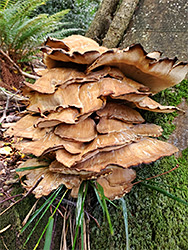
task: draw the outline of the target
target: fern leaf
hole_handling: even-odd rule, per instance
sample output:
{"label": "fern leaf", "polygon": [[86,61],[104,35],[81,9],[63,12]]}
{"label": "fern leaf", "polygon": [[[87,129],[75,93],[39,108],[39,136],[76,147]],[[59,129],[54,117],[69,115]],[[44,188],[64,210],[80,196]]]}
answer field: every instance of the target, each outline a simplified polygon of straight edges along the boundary
{"label": "fern leaf", "polygon": [[2,0],[0,4],[0,11],[4,10],[10,6],[16,3],[18,1],[16,0]]}

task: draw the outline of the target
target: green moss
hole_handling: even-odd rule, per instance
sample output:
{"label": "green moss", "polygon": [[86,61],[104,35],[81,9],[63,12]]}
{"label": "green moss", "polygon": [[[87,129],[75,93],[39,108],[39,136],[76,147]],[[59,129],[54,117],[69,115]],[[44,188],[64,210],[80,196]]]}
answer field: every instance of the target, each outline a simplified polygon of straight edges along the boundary
{"label": "green moss", "polygon": [[[155,249],[163,249],[167,250],[174,249],[187,249],[188,241],[188,233],[187,229],[188,217],[188,207],[165,196],[164,195],[139,184],[137,184],[125,198],[126,200],[129,213],[129,227],[130,249],[146,250]],[[147,177],[154,176],[158,174],[169,170],[179,162],[180,167],[174,171],[155,179],[155,181],[163,184],[158,186],[179,197],[185,200],[188,200],[188,191],[187,187],[188,173],[188,148],[183,153],[183,157],[179,158],[176,160],[174,156],[168,157],[149,165],[141,167],[137,170],[137,180],[142,179]],[[109,209],[115,231],[114,236],[110,236],[107,221],[104,221],[101,215],[102,211],[96,206],[94,210],[94,216],[98,219],[102,226],[101,230],[92,223],[91,234],[91,249],[125,249],[126,240],[125,239],[123,216],[121,211],[109,205]],[[181,190],[176,188],[181,188]]]}
{"label": "green moss", "polygon": [[[163,105],[178,106],[176,105],[180,104],[183,98],[188,102],[188,80],[183,80],[183,81],[175,86],[175,87],[164,90],[152,97],[153,99]],[[161,126],[163,129],[163,133],[161,138],[166,139],[168,139],[170,134],[175,130],[175,126],[172,122],[177,115],[178,117],[178,113],[176,112],[166,114],[162,113],[156,113],[148,111],[139,110],[139,111],[147,122],[154,123]]]}
{"label": "green moss", "polygon": [[[19,232],[22,227],[22,222],[25,218],[28,213],[35,202],[37,200],[31,195],[27,197],[22,201],[16,205],[14,206],[1,216],[0,217],[0,221],[1,229],[5,227],[11,223],[11,227],[1,235],[4,238],[0,238],[0,248],[1,250],[5,250],[6,249],[3,244],[3,240],[4,241],[9,250],[15,249],[17,250],[22,249],[23,249],[22,246],[33,227],[36,221],[33,222],[23,234],[18,237]],[[49,215],[47,212],[42,222],[38,226],[35,232],[34,232],[25,249],[30,250],[32,250],[37,242],[39,237],[43,230],[47,222]],[[18,194],[23,192],[23,188],[17,185],[16,185],[12,193],[12,195]],[[43,240],[39,246],[39,249],[42,249],[43,242]],[[39,202],[38,207],[40,206],[43,201]]]}
{"label": "green moss", "polygon": [[171,105],[176,106],[181,103],[183,97],[184,98],[185,98],[188,103],[188,80],[185,79],[185,80],[178,84],[173,87],[166,89],[160,92],[154,96],[154,99],[163,105]]}

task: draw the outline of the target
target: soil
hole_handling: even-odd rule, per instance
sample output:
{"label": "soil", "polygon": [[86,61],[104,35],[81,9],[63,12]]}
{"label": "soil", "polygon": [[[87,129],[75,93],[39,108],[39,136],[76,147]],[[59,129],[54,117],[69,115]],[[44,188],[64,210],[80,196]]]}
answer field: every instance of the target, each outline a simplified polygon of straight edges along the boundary
{"label": "soil", "polygon": [[6,88],[7,90],[20,89],[23,84],[24,78],[24,77],[17,72],[7,60],[1,57],[0,58],[0,86]]}

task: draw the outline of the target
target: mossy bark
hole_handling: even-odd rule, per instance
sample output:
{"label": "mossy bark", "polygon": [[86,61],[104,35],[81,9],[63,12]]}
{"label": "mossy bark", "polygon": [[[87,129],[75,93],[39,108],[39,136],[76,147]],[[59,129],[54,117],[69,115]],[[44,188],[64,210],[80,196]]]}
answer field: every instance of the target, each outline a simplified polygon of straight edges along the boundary
{"label": "mossy bark", "polygon": [[103,41],[102,45],[106,47],[111,48],[117,47],[121,40],[128,26],[136,7],[138,4],[139,0],[123,0],[112,21],[107,33],[104,38]]}
{"label": "mossy bark", "polygon": [[[137,184],[125,198],[128,210],[129,239],[130,245],[130,249],[140,250],[163,249],[167,250],[176,249],[187,249],[188,241],[188,233],[187,229],[188,217],[188,207],[156,191],[141,185]],[[101,230],[93,223],[91,227],[91,249],[114,249],[112,250],[126,249],[126,240],[123,216],[121,209],[117,209],[109,204],[108,206],[114,229],[114,236],[111,236],[109,229],[108,222],[101,217],[102,212],[97,203],[94,209],[94,216],[98,219],[101,226]],[[183,152],[183,157],[177,159],[180,166],[178,169],[164,176],[154,179],[155,182],[163,183],[162,185],[156,184],[151,184],[158,186],[175,195],[185,200],[188,200],[188,195],[187,184],[188,174],[187,170],[188,164],[188,149]],[[155,175],[169,170],[178,163],[174,156],[157,161],[156,163],[147,166],[143,166],[137,169],[137,180]],[[121,206],[121,202],[115,201],[116,205]]]}

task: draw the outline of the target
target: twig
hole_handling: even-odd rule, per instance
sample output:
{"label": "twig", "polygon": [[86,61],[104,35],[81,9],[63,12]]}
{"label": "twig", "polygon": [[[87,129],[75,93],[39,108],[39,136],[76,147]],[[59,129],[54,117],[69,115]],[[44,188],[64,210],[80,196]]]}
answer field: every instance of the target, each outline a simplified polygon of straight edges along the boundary
{"label": "twig", "polygon": [[10,96],[6,94],[7,93],[3,90],[2,90],[7,97],[6,105],[2,116],[0,120],[0,123],[2,123],[6,117],[6,115],[9,105]]}
{"label": "twig", "polygon": [[0,230],[0,234],[4,232],[10,228],[11,226],[11,224],[10,224],[4,228]]}
{"label": "twig", "polygon": [[39,76],[32,75],[21,70],[22,75],[28,78],[36,80],[40,78]]}
{"label": "twig", "polygon": [[[62,229],[61,240],[60,250],[67,250],[66,234],[66,229],[65,231],[66,225],[66,217],[67,211],[65,211],[64,216],[64,220]],[[63,241],[63,246],[62,244]]]}
{"label": "twig", "polygon": [[4,246],[6,249],[7,250],[9,250],[4,241],[3,237],[1,236],[2,241]]}
{"label": "twig", "polygon": [[87,229],[87,246],[88,248],[86,249],[91,250],[90,245],[90,239],[89,226],[89,220],[86,221],[87,225],[86,223]]}
{"label": "twig", "polygon": [[146,180],[150,180],[151,179],[156,178],[163,175],[167,174],[173,171],[179,167],[179,164],[177,164],[176,167],[175,167],[172,169],[168,171],[162,173],[155,176],[150,177],[145,179],[145,180],[141,180],[134,183],[132,184],[135,185]]}
{"label": "twig", "polygon": [[19,200],[12,204],[2,212],[1,211],[0,216],[2,215],[12,207],[23,200],[25,198],[35,189],[44,177],[42,175],[37,181],[33,187]]}
{"label": "twig", "polygon": [[[88,218],[91,217],[95,222],[99,228],[100,229],[101,229],[99,224],[96,218],[94,217],[84,209],[84,213],[86,214]],[[75,207],[76,207],[76,202],[73,202],[66,199],[63,199],[62,203],[66,203]]]}
{"label": "twig", "polygon": [[0,89],[6,96],[7,97],[5,109],[4,108],[3,114],[0,120],[0,123],[2,123],[5,119],[7,116],[7,112],[9,108],[9,103],[13,97],[20,91],[18,91],[14,94],[10,93],[13,95],[11,95],[8,93],[2,88],[0,88]]}
{"label": "twig", "polygon": [[5,53],[2,49],[0,49],[0,53],[12,64],[13,64],[13,66],[17,69],[20,74],[28,78],[34,79],[36,80],[40,78],[40,77],[33,75],[32,75],[21,70],[19,66]]}
{"label": "twig", "polygon": [[4,88],[0,87],[0,92],[1,90],[0,95],[0,100],[6,100],[8,95],[11,99],[11,100],[16,101],[26,101],[29,99],[26,97],[17,95],[18,92],[14,93],[12,93]]}
{"label": "twig", "polygon": [[[20,112],[26,109],[27,105],[20,105],[19,108],[16,106],[12,106],[14,105],[10,106],[9,107],[8,112],[11,113],[9,112],[13,112],[17,110]],[[0,109],[0,114],[3,113],[4,109]]]}
{"label": "twig", "polygon": [[73,235],[73,231],[72,220],[72,216],[70,213],[70,221],[69,219],[70,223],[70,228],[71,242],[72,247],[73,245],[74,239]]}
{"label": "twig", "polygon": [[2,201],[0,201],[0,205],[1,204],[7,201],[15,198],[23,195],[24,194],[16,194],[18,195],[11,196],[7,198]]}
{"label": "twig", "polygon": [[[60,217],[64,218],[64,216],[59,208],[58,207],[57,212],[62,216]],[[51,205],[51,206],[51,207],[55,208],[57,207],[52,204]],[[48,200],[44,197],[41,198],[45,198],[43,199]],[[65,211],[67,210],[63,207],[63,208]]]}
{"label": "twig", "polygon": [[22,223],[23,226],[26,224],[30,216],[34,209],[35,211],[36,207],[36,206],[39,200],[39,198],[34,204],[27,215],[26,216]]}

